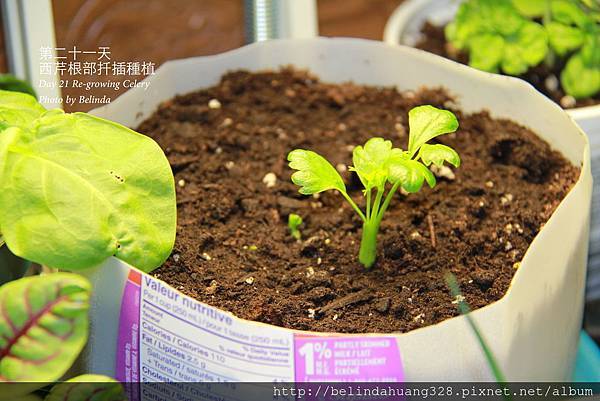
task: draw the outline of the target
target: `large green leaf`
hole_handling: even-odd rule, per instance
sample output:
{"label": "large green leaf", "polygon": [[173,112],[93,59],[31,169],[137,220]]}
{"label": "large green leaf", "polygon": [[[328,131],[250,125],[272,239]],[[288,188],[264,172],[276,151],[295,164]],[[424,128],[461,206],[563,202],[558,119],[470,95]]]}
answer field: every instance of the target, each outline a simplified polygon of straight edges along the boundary
{"label": "large green leaf", "polygon": [[[159,146],[151,139],[118,124],[82,113],[66,114],[58,109],[45,113],[27,125],[7,128],[0,135],[0,230],[12,252],[26,259],[52,267],[71,270],[87,268],[99,264],[112,255],[145,271],[149,271],[161,265],[169,255],[174,243],[176,224],[176,211],[174,181],[168,161]],[[0,103],[0,117],[6,108]]]}
{"label": "large green leaf", "polygon": [[0,287],[0,381],[40,382],[38,386],[34,383],[29,386],[23,385],[0,384],[0,395],[5,399],[28,392],[35,388],[58,379],[68,370],[86,343],[88,328],[88,310],[91,285],[84,277],[69,273],[58,273],[20,279]]}
{"label": "large green leaf", "polygon": [[409,140],[408,151],[411,157],[418,151],[421,146],[430,140],[438,136],[449,133],[454,132],[458,129],[458,121],[455,115],[451,112],[447,110],[442,110],[430,105],[426,105],[413,108],[409,112]]}
{"label": "large green leaf", "polygon": [[[42,399],[38,396],[34,394],[26,394],[28,395],[18,396],[15,398],[11,397],[10,400],[11,401],[42,401]],[[0,398],[1,399],[2,399],[1,395]]]}
{"label": "large green leaf", "polygon": [[46,397],[44,401],[126,401],[127,399],[123,386],[118,381],[106,376],[86,374],[55,385]]}
{"label": "large green leaf", "polygon": [[301,194],[308,195],[317,193],[332,189],[336,189],[343,193],[347,192],[342,178],[332,165],[324,158],[318,154],[312,151],[300,149],[295,149],[288,154],[288,159],[290,168],[297,170],[291,177],[293,183],[301,187],[299,191]]}

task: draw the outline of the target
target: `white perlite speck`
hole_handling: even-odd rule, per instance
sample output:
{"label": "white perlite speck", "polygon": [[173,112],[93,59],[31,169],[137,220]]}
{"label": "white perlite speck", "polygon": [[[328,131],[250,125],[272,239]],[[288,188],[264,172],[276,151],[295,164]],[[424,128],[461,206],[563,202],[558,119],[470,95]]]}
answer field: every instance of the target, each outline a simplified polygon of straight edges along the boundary
{"label": "white perlite speck", "polygon": [[211,99],[208,103],[208,107],[211,109],[219,109],[221,108],[221,104],[219,100],[217,99]]}
{"label": "white perlite speck", "polygon": [[433,164],[430,167],[431,171],[438,177],[443,178],[445,178],[449,180],[453,180],[455,179],[455,175],[453,171],[448,167],[444,165],[440,166],[437,166]]}
{"label": "white perlite speck", "polygon": [[274,173],[270,172],[263,177],[262,182],[269,188],[271,188],[275,186],[277,181],[277,177]]}
{"label": "white perlite speck", "polygon": [[511,202],[514,198],[512,194],[508,193],[501,197],[501,204],[504,205],[505,205]]}
{"label": "white perlite speck", "polygon": [[572,96],[568,95],[561,97],[560,103],[563,108],[570,108],[575,106],[577,102],[575,98]]}
{"label": "white perlite speck", "polygon": [[452,304],[458,304],[464,301],[465,299],[466,298],[462,295],[458,294],[452,302]]}

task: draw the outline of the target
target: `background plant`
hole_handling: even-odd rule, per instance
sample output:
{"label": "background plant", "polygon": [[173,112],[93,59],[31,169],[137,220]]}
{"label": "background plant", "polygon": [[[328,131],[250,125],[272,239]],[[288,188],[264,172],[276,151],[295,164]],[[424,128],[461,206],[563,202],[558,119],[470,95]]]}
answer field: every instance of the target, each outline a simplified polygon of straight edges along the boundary
{"label": "background plant", "polygon": [[600,91],[600,22],[599,6],[591,1],[557,0],[537,0],[525,7],[526,0],[513,0],[515,5],[520,11],[533,18],[541,18],[547,31],[551,50],[564,60],[565,65],[561,73],[561,83],[565,91],[576,98],[584,98],[592,96]]}
{"label": "background plant", "polygon": [[[360,217],[363,222],[359,260],[367,269],[374,264],[376,258],[377,236],[382,219],[395,193],[400,187],[409,192],[418,192],[425,181],[431,187],[435,186],[437,180],[427,166],[433,164],[441,166],[445,161],[457,167],[461,164],[458,154],[450,147],[440,144],[426,144],[432,139],[438,136],[456,131],[459,123],[453,113],[427,105],[414,108],[409,113],[409,141],[407,150],[392,147],[392,142],[378,137],[369,139],[364,146],[356,146],[353,151],[353,165],[350,170],[356,172],[364,188],[366,209],[364,213],[348,194],[343,179],[332,165],[324,158],[311,150],[295,149],[288,154],[289,167],[298,171],[292,174],[292,182],[300,187],[299,192],[305,195],[310,195],[328,190],[337,190],[347,201]],[[386,195],[386,183],[389,188]]]}
{"label": "background plant", "polygon": [[454,20],[445,27],[446,39],[457,49],[467,52],[469,56],[469,64],[475,68],[491,72],[502,72],[512,75],[519,75],[526,72],[529,68],[538,64],[544,60],[548,49],[547,36],[543,26],[522,16],[513,5],[510,0],[469,0],[461,4]]}
{"label": "background plant", "polygon": [[462,3],[454,20],[446,28],[446,38],[453,46],[468,53],[470,66],[490,72],[503,72],[510,75],[521,75],[544,60],[550,68],[555,69],[564,64],[560,73],[560,81],[565,93],[576,98],[588,98],[600,92],[600,6],[593,0],[469,0]]}

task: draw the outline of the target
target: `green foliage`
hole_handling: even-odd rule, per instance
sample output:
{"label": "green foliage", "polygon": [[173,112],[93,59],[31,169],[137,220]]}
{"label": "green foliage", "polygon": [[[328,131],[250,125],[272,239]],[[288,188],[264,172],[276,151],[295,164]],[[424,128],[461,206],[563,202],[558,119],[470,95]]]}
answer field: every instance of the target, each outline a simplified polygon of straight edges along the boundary
{"label": "green foliage", "polygon": [[296,214],[292,213],[288,216],[288,227],[290,231],[290,233],[295,239],[300,240],[301,238],[301,233],[299,229],[299,227],[303,222],[303,221],[302,217]]}
{"label": "green foliage", "polygon": [[469,65],[482,70],[492,72],[502,71],[511,75],[519,75],[543,61],[548,51],[548,45],[545,29],[539,24],[529,20],[520,14],[510,0],[469,0],[461,4],[455,19],[446,28],[446,36],[448,41],[457,48],[469,53]]}
{"label": "green foliage", "polygon": [[3,312],[0,316],[0,381],[41,382],[38,384],[14,386],[0,384],[0,393],[7,396],[22,395],[39,387],[45,382],[51,382],[60,378],[70,367],[86,343],[88,332],[88,312],[91,287],[89,282],[81,276],[69,273],[59,273],[47,275],[23,278],[6,284],[0,287],[0,308]]}
{"label": "green foliage", "polygon": [[305,150],[294,150],[288,154],[288,159],[290,167],[298,171],[293,174],[291,178],[293,183],[302,187],[299,192],[306,195],[318,193],[335,188],[341,192],[345,192],[346,188],[344,182],[335,169],[328,161],[318,154],[314,152]]}
{"label": "green foliage", "polygon": [[[564,66],[561,72],[561,85],[566,93],[576,98],[585,98],[593,96],[600,92],[600,4],[594,0],[468,0],[462,3],[454,20],[446,28],[446,38],[455,47],[468,53],[470,65],[481,70],[492,72],[503,72],[510,75],[521,75],[544,60],[552,67],[559,63]],[[541,19],[543,26],[535,21]]]}
{"label": "green foliage", "polygon": [[126,401],[127,399],[123,386],[117,381],[111,378],[105,376],[88,374],[82,375],[64,382],[55,385],[43,401]]}
{"label": "green foliage", "polygon": [[176,211],[174,181],[170,166],[163,152],[153,140],[118,124],[82,113],[67,114],[59,110],[47,111],[30,96],[18,93],[0,91],[0,230],[7,245],[14,254],[29,260],[52,267],[72,270],[86,268],[99,264],[112,255],[145,271],[149,271],[161,265],[168,256],[174,243],[176,223]]}
{"label": "green foliage", "polygon": [[546,24],[550,43],[554,51],[559,55],[567,58],[566,64],[561,73],[561,83],[566,93],[576,98],[585,98],[593,96],[600,91],[600,26],[591,9],[586,9],[583,4],[567,0],[550,0],[551,21]]}
{"label": "green foliage", "polygon": [[29,94],[37,98],[37,94],[33,88],[28,82],[21,80],[10,74],[0,74],[0,90],[19,92]]}
{"label": "green foliage", "polygon": [[[308,195],[330,189],[338,190],[350,204],[363,221],[363,232],[359,257],[359,261],[368,268],[375,262],[376,252],[376,239],[381,221],[397,189],[401,187],[408,192],[418,192],[425,182],[432,188],[436,183],[435,177],[427,167],[432,163],[439,165],[448,162],[456,167],[460,166],[460,158],[454,150],[441,144],[430,145],[425,143],[438,136],[456,131],[458,127],[458,121],[451,112],[427,105],[414,108],[409,113],[409,125],[410,129],[408,151],[393,147],[391,141],[377,137],[369,139],[364,145],[355,147],[353,151],[353,165],[349,168],[356,173],[364,188],[366,208],[364,213],[348,194],[342,178],[329,162],[319,155],[311,151],[299,149],[293,150],[288,156],[290,168],[299,170],[292,175],[292,181],[300,187],[300,193]],[[384,198],[387,183],[391,186]]]}
{"label": "green foliage", "polygon": [[522,16],[537,18],[543,17],[547,11],[548,0],[512,0],[512,3],[516,8]]}

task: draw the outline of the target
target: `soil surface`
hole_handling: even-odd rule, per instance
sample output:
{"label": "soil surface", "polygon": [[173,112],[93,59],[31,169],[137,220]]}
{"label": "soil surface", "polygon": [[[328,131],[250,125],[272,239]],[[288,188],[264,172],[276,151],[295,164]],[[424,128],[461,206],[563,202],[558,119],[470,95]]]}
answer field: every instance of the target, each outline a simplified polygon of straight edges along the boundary
{"label": "soil surface", "polygon": [[[444,280],[444,272],[451,271],[457,276],[466,300],[476,309],[502,298],[529,244],[579,176],[579,171],[530,131],[512,121],[492,119],[487,112],[466,115],[453,108],[452,99],[441,89],[424,89],[419,92],[399,93],[396,89],[322,83],[307,73],[287,69],[256,74],[240,71],[226,74],[218,86],[177,97],[163,104],[138,130],[155,138],[165,150],[176,175],[178,203],[178,230],[175,250],[168,261],[154,275],[200,301],[228,310],[240,317],[296,329],[333,332],[403,332],[439,322],[458,314]],[[455,147],[464,162],[460,168],[445,172],[434,189],[424,188],[417,194],[397,194],[385,216],[379,236],[378,260],[370,271],[357,262],[361,228],[361,220],[338,193],[326,192],[317,197],[302,196],[291,182],[286,156],[294,147],[318,151],[340,169],[354,200],[365,207],[358,179],[347,170],[353,147],[378,134],[392,140],[395,147],[407,147],[407,110],[424,103],[455,110],[461,124],[457,133],[439,137],[439,142]],[[303,217],[301,242],[290,237],[286,221],[291,212]]]}
{"label": "soil surface", "polygon": [[[600,93],[591,98],[583,99],[575,99],[571,96],[567,96],[560,84],[560,76],[564,63],[557,63],[554,69],[550,68],[542,62],[541,64],[531,69],[525,74],[519,77],[528,82],[545,95],[566,109],[578,107],[590,106],[600,104]],[[443,26],[437,26],[427,21],[421,29],[422,36],[416,47],[427,51],[453,60],[464,64],[468,64],[468,56],[464,53],[453,49],[446,41]]]}

